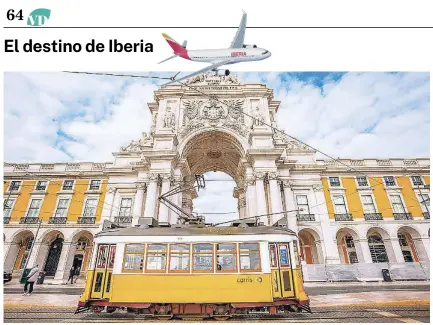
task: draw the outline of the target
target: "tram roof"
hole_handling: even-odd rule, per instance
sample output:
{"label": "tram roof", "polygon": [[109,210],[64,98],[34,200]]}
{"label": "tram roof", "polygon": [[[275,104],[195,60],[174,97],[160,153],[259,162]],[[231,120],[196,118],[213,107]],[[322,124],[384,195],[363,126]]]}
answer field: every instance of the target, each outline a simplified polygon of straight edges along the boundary
{"label": "tram roof", "polygon": [[198,227],[187,227],[183,228],[161,227],[144,228],[136,227],[109,229],[100,232],[95,235],[95,237],[111,236],[185,236],[195,236],[218,235],[290,235],[297,236],[294,232],[288,229],[264,226],[259,227],[249,227],[245,228],[235,227],[206,227],[202,228]]}

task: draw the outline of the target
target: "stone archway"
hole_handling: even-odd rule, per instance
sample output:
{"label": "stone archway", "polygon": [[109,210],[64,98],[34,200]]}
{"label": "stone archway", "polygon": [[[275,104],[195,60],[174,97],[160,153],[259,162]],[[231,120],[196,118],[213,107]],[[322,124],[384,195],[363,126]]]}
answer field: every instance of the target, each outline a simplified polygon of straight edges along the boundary
{"label": "stone archway", "polygon": [[370,252],[373,263],[390,262],[395,262],[396,258],[390,236],[385,230],[379,227],[371,227],[367,232],[367,239]]}
{"label": "stone archway", "polygon": [[405,262],[428,262],[429,260],[428,254],[424,245],[423,241],[419,232],[412,227],[408,226],[403,226],[398,229],[397,234],[402,252]]}
{"label": "stone archway", "polygon": [[71,246],[67,256],[68,256],[66,261],[65,272],[69,270],[73,266],[75,270],[78,268],[80,274],[84,274],[87,269],[88,264],[90,260],[93,246],[93,234],[86,230],[83,230],[78,232],[72,237]]}
{"label": "stone archway", "polygon": [[[216,172],[222,172],[230,176],[237,185],[233,188],[233,195],[238,202],[237,206],[239,214],[239,218],[246,218],[246,206],[244,182],[245,176],[245,169],[242,165],[242,161],[245,160],[245,151],[239,140],[234,136],[225,131],[217,130],[213,130],[200,133],[186,140],[182,147],[181,156],[183,163],[181,167],[183,180],[190,179],[197,174],[204,174],[211,171]],[[197,196],[198,192],[190,191],[183,194],[182,200],[184,208],[191,212],[193,208],[193,201]]]}
{"label": "stone archway", "polygon": [[64,244],[64,236],[62,232],[57,230],[52,230],[47,232],[40,237],[42,238],[36,257],[35,264],[39,265],[39,268],[45,272],[47,276],[54,276],[57,270],[59,264],[60,256],[62,252]]}
{"label": "stone archway", "polygon": [[336,234],[337,245],[341,264],[352,264],[362,262],[365,260],[362,254],[362,250],[359,239],[359,235],[353,230],[349,228],[340,228]]}
{"label": "stone archway", "polygon": [[[18,271],[23,269],[26,263],[29,258],[30,251],[33,244],[34,238],[33,232],[25,230],[16,233],[11,242],[8,246],[9,248],[6,254],[4,262],[4,269],[7,271]],[[6,250],[6,244],[5,247]]]}
{"label": "stone archway", "polygon": [[324,259],[322,250],[320,237],[318,233],[314,230],[309,228],[304,228],[299,231],[298,235],[300,246],[300,251],[301,257],[305,262],[307,264],[324,264]]}

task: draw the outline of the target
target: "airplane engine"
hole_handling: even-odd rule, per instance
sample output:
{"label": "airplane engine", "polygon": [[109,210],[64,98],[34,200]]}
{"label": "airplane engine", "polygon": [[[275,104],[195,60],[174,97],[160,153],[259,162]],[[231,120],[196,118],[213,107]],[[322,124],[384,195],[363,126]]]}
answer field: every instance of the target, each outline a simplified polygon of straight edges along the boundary
{"label": "airplane engine", "polygon": [[217,70],[217,75],[223,76],[227,76],[230,75],[230,71],[227,69],[225,70]]}

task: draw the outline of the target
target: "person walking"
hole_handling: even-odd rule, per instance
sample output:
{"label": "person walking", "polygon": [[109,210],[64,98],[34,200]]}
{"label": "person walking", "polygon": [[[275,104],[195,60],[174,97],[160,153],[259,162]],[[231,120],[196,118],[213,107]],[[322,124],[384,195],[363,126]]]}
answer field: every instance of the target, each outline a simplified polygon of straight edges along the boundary
{"label": "person walking", "polygon": [[24,288],[24,292],[23,295],[29,295],[33,292],[34,282],[37,281],[39,273],[38,265],[36,264],[30,271],[27,277]]}
{"label": "person walking", "polygon": [[67,285],[70,279],[71,280],[71,284],[73,284],[74,277],[75,273],[75,268],[73,267],[72,266],[69,273],[69,277],[66,283]]}
{"label": "person walking", "polygon": [[80,266],[77,266],[75,270],[75,275],[76,277],[74,283],[76,283],[78,278],[80,274]]}

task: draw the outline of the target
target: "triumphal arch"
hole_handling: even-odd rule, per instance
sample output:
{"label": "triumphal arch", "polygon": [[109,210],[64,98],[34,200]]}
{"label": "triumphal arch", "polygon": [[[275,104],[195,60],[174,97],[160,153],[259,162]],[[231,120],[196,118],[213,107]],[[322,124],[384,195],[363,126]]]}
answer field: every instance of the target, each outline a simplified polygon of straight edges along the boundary
{"label": "triumphal arch", "polygon": [[[290,137],[275,131],[272,127],[278,128],[277,118],[280,102],[273,99],[273,91],[264,84],[243,82],[235,76],[219,76],[212,73],[193,77],[184,84],[164,86],[154,92],[154,102],[148,104],[152,117],[151,129],[143,133],[140,139],[134,140],[114,154],[115,161],[108,171],[110,177],[101,220],[135,226],[149,220],[157,222],[161,226],[172,226],[180,222],[178,215],[158,200],[161,195],[180,185],[194,179],[195,175],[211,171],[222,171],[231,176],[236,184],[232,194],[238,201],[239,218],[256,217],[259,222],[265,225],[273,225],[279,222],[289,223],[288,227],[296,231],[297,227],[293,188],[298,186],[298,190],[312,196],[311,204],[324,198],[320,177],[320,167],[315,163],[314,151]],[[194,189],[170,196],[170,201],[191,213],[194,199],[198,195]],[[133,202],[128,205],[134,211],[128,216],[114,211],[122,211],[122,197],[133,194]],[[326,215],[326,207],[321,205],[316,208],[324,210],[322,214]]]}

